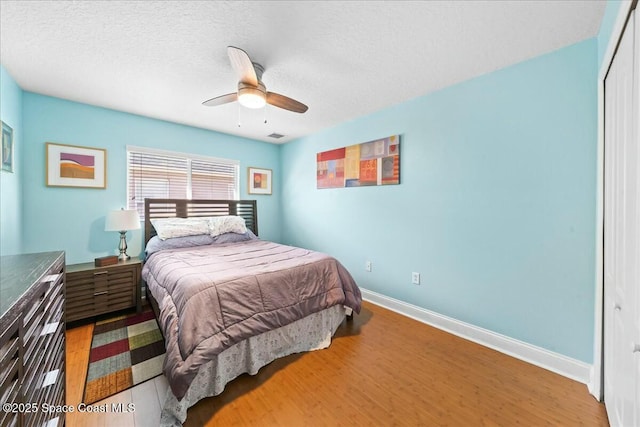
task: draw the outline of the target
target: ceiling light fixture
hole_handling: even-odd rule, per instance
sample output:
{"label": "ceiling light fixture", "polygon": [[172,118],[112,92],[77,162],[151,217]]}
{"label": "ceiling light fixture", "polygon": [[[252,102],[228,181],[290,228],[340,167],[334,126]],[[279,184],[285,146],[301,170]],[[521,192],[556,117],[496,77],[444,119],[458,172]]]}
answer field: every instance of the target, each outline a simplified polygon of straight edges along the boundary
{"label": "ceiling light fixture", "polygon": [[266,104],[266,89],[264,85],[259,81],[257,87],[240,82],[238,85],[238,102],[245,107],[253,109],[263,108]]}

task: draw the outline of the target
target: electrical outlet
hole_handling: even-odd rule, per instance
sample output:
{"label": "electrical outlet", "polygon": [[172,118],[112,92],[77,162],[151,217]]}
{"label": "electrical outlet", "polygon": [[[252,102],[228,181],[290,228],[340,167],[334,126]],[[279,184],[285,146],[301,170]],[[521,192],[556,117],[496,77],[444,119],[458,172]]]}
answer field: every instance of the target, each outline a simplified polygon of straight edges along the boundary
{"label": "electrical outlet", "polygon": [[412,283],[416,285],[420,285],[420,273],[414,272],[412,272]]}
{"label": "electrical outlet", "polygon": [[372,265],[371,261],[366,261],[365,266],[365,268],[367,272],[371,272],[372,270]]}

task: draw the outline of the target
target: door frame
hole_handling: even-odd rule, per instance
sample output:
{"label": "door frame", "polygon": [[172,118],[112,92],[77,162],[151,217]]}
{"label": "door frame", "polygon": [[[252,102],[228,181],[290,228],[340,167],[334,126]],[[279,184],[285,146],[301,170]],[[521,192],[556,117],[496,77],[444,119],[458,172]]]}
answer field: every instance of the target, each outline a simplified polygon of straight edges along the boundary
{"label": "door frame", "polygon": [[599,401],[603,401],[604,393],[604,367],[603,363],[604,341],[604,330],[603,326],[604,314],[604,137],[605,133],[604,112],[605,101],[604,90],[604,83],[618,45],[623,33],[627,19],[638,0],[623,0],[620,5],[614,26],[612,30],[599,72],[598,77],[598,130],[597,153],[597,191],[596,214],[595,288],[594,345],[593,363],[591,368],[590,379],[587,385],[590,393]]}

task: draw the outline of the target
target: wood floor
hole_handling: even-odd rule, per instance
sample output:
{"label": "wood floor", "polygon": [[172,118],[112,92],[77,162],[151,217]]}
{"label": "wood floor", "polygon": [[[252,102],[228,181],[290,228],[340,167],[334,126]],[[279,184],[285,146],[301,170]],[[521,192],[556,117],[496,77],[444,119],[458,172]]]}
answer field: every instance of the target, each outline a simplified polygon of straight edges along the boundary
{"label": "wood floor", "polygon": [[[369,303],[364,302],[362,313],[341,325],[328,349],[285,357],[262,368],[256,376],[243,375],[228,385],[221,395],[203,400],[190,409],[185,426],[379,426],[543,426],[608,426],[605,408],[590,395],[585,385],[452,335]],[[81,399],[91,337],[91,325],[67,330],[68,404],[77,405]],[[136,410],[151,411],[166,390],[166,381],[160,377],[132,389],[120,398],[136,404]],[[69,414],[67,426],[109,425],[109,413],[87,418]],[[157,425],[156,416],[132,416],[132,421],[120,425]],[[135,390],[146,386],[145,392]]]}

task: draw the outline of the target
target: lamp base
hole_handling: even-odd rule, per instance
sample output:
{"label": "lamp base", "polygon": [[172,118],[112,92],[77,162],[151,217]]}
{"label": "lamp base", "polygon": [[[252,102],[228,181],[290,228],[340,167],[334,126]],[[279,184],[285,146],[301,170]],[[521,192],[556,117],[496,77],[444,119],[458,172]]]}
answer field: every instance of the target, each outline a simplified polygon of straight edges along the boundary
{"label": "lamp base", "polygon": [[131,258],[126,252],[127,248],[126,237],[126,231],[120,231],[120,239],[119,248],[120,254],[118,258],[121,261],[125,261],[130,259]]}

